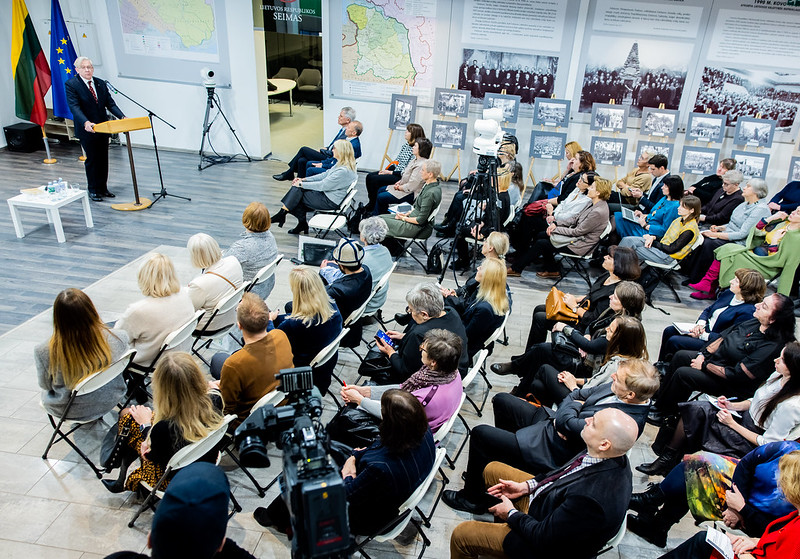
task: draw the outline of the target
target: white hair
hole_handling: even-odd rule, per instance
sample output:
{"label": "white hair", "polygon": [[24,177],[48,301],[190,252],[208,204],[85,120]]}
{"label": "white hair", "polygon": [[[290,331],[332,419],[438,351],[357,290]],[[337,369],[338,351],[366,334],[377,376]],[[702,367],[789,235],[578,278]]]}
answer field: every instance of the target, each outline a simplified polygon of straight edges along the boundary
{"label": "white hair", "polygon": [[81,56],[77,57],[74,63],[74,68],[79,68],[84,61],[88,61],[89,62],[93,65],[92,60],[88,57],[84,56]]}

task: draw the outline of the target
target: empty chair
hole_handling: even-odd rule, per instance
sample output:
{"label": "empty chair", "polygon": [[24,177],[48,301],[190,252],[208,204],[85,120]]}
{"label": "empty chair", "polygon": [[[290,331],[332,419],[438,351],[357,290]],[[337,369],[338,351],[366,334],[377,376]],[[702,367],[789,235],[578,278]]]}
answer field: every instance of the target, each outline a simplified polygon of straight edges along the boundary
{"label": "empty chair", "polygon": [[309,100],[319,104],[321,101],[322,85],[322,76],[320,71],[315,69],[305,68],[296,80],[297,84],[298,96],[301,100]]}

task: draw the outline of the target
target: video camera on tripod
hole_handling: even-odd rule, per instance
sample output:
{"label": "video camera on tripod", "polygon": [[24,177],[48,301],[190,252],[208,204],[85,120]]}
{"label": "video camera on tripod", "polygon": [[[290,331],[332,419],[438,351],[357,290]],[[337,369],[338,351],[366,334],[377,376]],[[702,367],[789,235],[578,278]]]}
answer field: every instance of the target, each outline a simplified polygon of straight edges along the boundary
{"label": "video camera on tripod", "polygon": [[265,467],[270,465],[265,443],[272,441],[283,451],[283,467],[280,479],[281,496],[290,512],[293,531],[292,544],[292,556],[297,558],[344,557],[351,544],[350,538],[346,492],[339,470],[328,455],[326,432],[319,420],[322,409],[320,399],[312,394],[313,385],[312,370],[309,366],[282,370],[276,377],[280,382],[279,390],[287,394],[288,404],[280,407],[266,405],[253,412],[236,430],[235,437],[242,463],[246,466]]}

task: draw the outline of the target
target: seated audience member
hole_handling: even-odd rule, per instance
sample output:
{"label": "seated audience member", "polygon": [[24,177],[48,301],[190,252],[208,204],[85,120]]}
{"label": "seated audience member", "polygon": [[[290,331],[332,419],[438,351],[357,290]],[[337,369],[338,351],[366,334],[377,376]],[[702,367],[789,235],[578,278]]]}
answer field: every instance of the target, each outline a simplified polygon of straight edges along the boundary
{"label": "seated audience member", "polygon": [[660,348],[659,361],[669,360],[678,350],[701,350],[705,343],[716,340],[721,332],[729,327],[751,318],[755,309],[754,305],[762,300],[766,291],[766,283],[762,275],[754,270],[738,269],[728,289],[722,291],[716,301],[702,312],[692,329],[683,335],[673,324],[664,329]]}
{"label": "seated audience member", "polygon": [[670,436],[670,426],[662,426],[656,446],[660,458],[651,463],[638,466],[638,470],[651,475],[665,475],[680,459],[683,454],[702,450],[739,458],[759,445],[800,436],[800,344],[792,342],[785,346],[775,361],[775,371],[755,392],[752,397],[740,402],[730,401],[722,395],[714,403],[704,400],[679,403],[680,418],[665,448],[662,442]]}
{"label": "seated audience member", "polygon": [[[800,493],[800,451],[795,451],[782,457],[779,462],[778,486],[785,497],[795,510],[769,524],[759,540],[732,534],[725,535],[730,539],[734,551],[739,559],[747,559],[754,557],[773,559],[796,557],[800,544]],[[706,559],[716,552],[706,540],[707,534],[703,530],[661,558],[664,559]]]}
{"label": "seated audience member", "polygon": [[[354,157],[356,160],[360,158],[362,154],[360,140],[360,136],[363,131],[363,126],[361,122],[357,121],[351,121],[345,128],[345,140],[348,140],[352,144]],[[331,168],[336,164],[337,160],[332,156],[320,162],[313,162],[309,161],[306,168],[305,178],[322,173]]]}
{"label": "seated audience member", "polygon": [[400,251],[401,244],[397,237],[423,239],[429,238],[433,230],[431,216],[437,209],[441,203],[442,193],[438,178],[441,172],[441,164],[433,160],[428,160],[423,163],[421,174],[424,183],[415,200],[411,212],[398,212],[379,216],[387,223],[388,231],[384,244],[394,256]]}
{"label": "seated audience member", "polygon": [[[551,406],[560,402],[578,387],[591,388],[610,382],[612,374],[616,372],[621,362],[630,359],[649,359],[645,329],[638,318],[623,315],[615,318],[605,329],[606,344],[607,348],[601,360],[594,359],[595,366],[588,370],[590,378],[575,378],[579,374],[589,369],[583,362],[576,367],[568,367],[560,370],[553,366],[553,362],[541,365],[537,370],[529,372],[523,377],[518,386],[512,389],[512,394],[526,398],[545,406]],[[556,327],[568,332],[572,328],[559,322]],[[573,330],[568,339],[578,335]],[[579,369],[574,374],[569,369]]]}
{"label": "seated audience member", "polygon": [[462,339],[462,350],[458,368],[463,377],[469,366],[469,359],[467,353],[467,336],[463,323],[456,310],[444,307],[444,300],[439,287],[431,282],[419,283],[406,293],[407,308],[412,319],[403,332],[391,331],[386,332],[397,344],[396,349],[376,337],[377,349],[388,358],[388,371],[379,377],[372,378],[380,384],[401,383],[422,367],[420,346],[424,340],[425,334],[430,330],[440,328],[456,333]]}
{"label": "seated audience member", "polygon": [[365,254],[364,248],[357,242],[347,238],[342,238],[333,251],[333,261],[342,273],[342,275],[326,285],[326,291],[338,308],[342,316],[345,320],[368,299],[372,291],[373,279],[370,270],[362,265]]}
{"label": "seated audience member", "polygon": [[409,391],[423,404],[430,428],[434,433],[459,410],[463,391],[461,377],[458,371],[458,365],[462,351],[462,341],[458,335],[443,329],[435,329],[427,331],[421,344],[422,368],[401,384],[378,386],[365,386],[347,385],[341,389],[341,396],[346,403],[353,403],[377,418],[381,418],[381,397],[388,389],[399,389]]}
{"label": "seated audience member", "polygon": [[683,182],[680,177],[670,175],[660,182],[658,186],[654,185],[650,189],[657,188],[662,192],[662,196],[653,204],[647,212],[635,210],[636,222],[623,218],[621,213],[614,214],[614,222],[617,235],[621,238],[633,236],[641,237],[648,234],[659,238],[663,236],[669,226],[677,217],[679,202],[683,195]]}
{"label": "seated audience member", "polygon": [[[609,221],[607,200],[611,192],[611,181],[597,178],[588,188],[586,194],[591,203],[571,219],[551,223],[532,247],[533,252],[538,255],[543,269],[536,274],[543,278],[560,278],[559,266],[555,259],[556,254],[560,252],[581,256],[585,256],[595,249]],[[511,268],[510,276],[520,276],[527,263],[516,259]]]}
{"label": "seated audience member", "polygon": [[367,174],[365,181],[368,198],[367,208],[374,208],[377,195],[381,188],[394,184],[400,180],[404,171],[411,161],[415,158],[412,149],[417,140],[426,137],[423,127],[415,123],[409,123],[406,128],[403,144],[400,151],[392,164],[385,169],[373,172]]}
{"label": "seated audience member", "polygon": [[212,358],[210,372],[215,381],[210,382],[211,387],[219,389],[223,398],[225,414],[235,414],[239,418],[232,427],[238,426],[249,414],[252,407],[262,396],[275,389],[280,384],[274,377],[281,369],[293,368],[292,349],[286,334],[277,328],[267,332],[269,320],[269,310],[264,300],[254,293],[250,292],[244,294],[236,310],[238,327],[242,333],[245,344],[241,349],[232,354],[218,353]]}
{"label": "seated audience member", "polygon": [[630,508],[640,514],[628,516],[628,529],[653,545],[664,548],[670,528],[690,512],[696,521],[723,521],[729,528],[742,530],[749,536],[760,536],[771,522],[795,509],[785,498],[777,485],[779,460],[785,455],[800,450],[800,443],[793,441],[778,441],[757,447],[739,461],[727,456],[706,452],[688,455],[670,471],[660,484],[651,483],[645,492],[632,494]]}
{"label": "seated audience member", "polygon": [[619,246],[634,249],[641,262],[650,261],[662,264],[669,264],[676,260],[680,261],[692,251],[692,247],[699,235],[699,230],[697,220],[701,210],[699,198],[689,195],[681,198],[678,207],[678,216],[668,227],[666,231],[660,239],[653,234],[646,234],[641,237],[624,237]]}
{"label": "seated audience member", "polygon": [[201,274],[190,281],[188,287],[188,293],[196,310],[202,310],[206,312],[200,320],[200,326],[212,331],[228,328],[235,322],[235,308],[223,314],[217,314],[213,319],[210,324],[206,324],[213,313],[215,307],[220,301],[242,285],[243,279],[242,267],[235,256],[223,256],[219,246],[215,239],[204,233],[199,233],[192,236],[187,243],[193,267],[201,269]]}
{"label": "seated audience member", "polygon": [[456,296],[447,296],[444,303],[458,312],[464,324],[468,341],[468,354],[471,358],[482,348],[489,337],[502,323],[510,307],[506,281],[506,266],[501,260],[488,258],[481,263],[476,272],[475,280],[478,285],[477,290],[470,291],[469,295],[465,298],[460,298]]}
{"label": "seated audience member", "polygon": [[289,169],[282,173],[273,175],[273,179],[279,181],[290,181],[294,179],[296,173],[301,179],[304,175],[309,161],[322,161],[333,155],[332,151],[334,147],[335,142],[339,140],[345,140],[346,136],[346,126],[356,118],[355,110],[350,107],[343,107],[340,112],[338,118],[338,123],[340,128],[336,136],[325,149],[318,150],[308,147],[301,147],[296,154],[289,162]]}
{"label": "seated audience member", "polygon": [[512,207],[519,209],[526,190],[524,179],[524,170],[522,165],[516,161],[512,161],[507,165],[507,169],[499,179],[499,183],[498,188],[499,192],[498,196],[501,203],[503,221],[509,218]]}
{"label": "seated audience member", "polygon": [[[240,239],[236,241],[223,253],[223,257],[234,256],[240,262],[242,269],[243,281],[248,284],[262,268],[274,261],[278,253],[277,246],[274,236],[269,230],[271,225],[270,214],[266,207],[261,202],[251,202],[244,211],[242,220],[245,230],[241,235]],[[266,300],[275,285],[275,279],[274,274],[254,287],[251,291]]]}
{"label": "seated audience member", "polygon": [[619,192],[613,192],[609,200],[610,213],[620,212],[623,205],[628,206],[634,206],[638,205],[638,199],[634,198],[631,193],[631,189],[637,189],[644,193],[648,192],[652,183],[653,177],[649,172],[649,161],[655,153],[644,149],[637,160],[637,165],[621,179],[619,179],[615,184]]}
{"label": "seated audience member", "polygon": [[[270,317],[275,327],[283,331],[289,339],[295,367],[308,366],[316,355],[324,348],[331,344],[341,332],[343,327],[343,318],[335,304],[331,301],[319,275],[312,268],[293,268],[289,275],[289,284],[292,294],[290,311],[287,304],[287,313],[281,314],[277,311],[271,311]],[[335,353],[325,366],[316,367],[313,372],[314,384],[323,395],[327,392],[338,357]]]}
{"label": "seated audience member", "polygon": [[[637,188],[630,189],[630,195],[638,201],[638,208],[640,212],[646,213],[650,212],[655,205],[663,196],[668,194],[660,189],[665,180],[673,175],[669,173],[667,157],[661,154],[656,154],[650,158],[648,165],[648,169],[653,179],[652,179],[650,188],[646,193]],[[680,198],[678,195],[675,199]]]}
{"label": "seated audience member", "polygon": [[390,205],[399,204],[405,202],[412,203],[426,183],[422,175],[423,165],[429,160],[433,147],[431,141],[425,138],[418,138],[412,149],[414,158],[406,167],[399,181],[380,188],[377,193],[372,215],[376,216],[386,213]]}
{"label": "seated audience member", "polygon": [[[502,500],[489,510],[496,516],[496,522],[465,521],[459,524],[452,533],[450,541],[451,559],[467,559],[485,556],[502,557],[530,557],[534,552],[537,557],[556,557],[585,558],[594,557],[618,531],[624,520],[631,493],[632,478],[626,453],[637,440],[637,426],[632,418],[619,410],[603,409],[587,420],[581,432],[586,448],[571,462],[556,470],[534,477],[522,470],[498,461],[491,462],[482,473],[481,487],[488,487],[489,494]],[[580,535],[576,538],[576,526]]]}
{"label": "seated audience member", "polygon": [[563,173],[559,171],[552,178],[540,182],[536,184],[527,202],[530,203],[538,200],[549,199],[558,196],[565,181],[572,176],[576,173],[580,173],[578,166],[574,166],[574,160],[577,153],[584,150],[577,141],[570,141],[565,144],[565,169]]}
{"label": "seated audience member", "polygon": [[694,390],[714,395],[724,395],[748,399],[773,370],[770,362],[779,355],[783,345],[795,340],[795,324],[794,307],[791,299],[785,295],[772,294],[756,305],[753,319],[736,324],[721,332],[719,338],[706,344],[700,352],[687,350],[678,351],[671,360],[670,371],[663,383],[654,407],[653,422],[660,425],[668,415],[677,418],[679,403],[686,401]]}
{"label": "seated audience member", "polygon": [[739,171],[734,170],[726,172],[723,176],[722,188],[717,191],[708,202],[702,204],[702,210],[699,221],[705,225],[724,225],[728,223],[734,209],[744,201],[743,195],[740,185],[744,180],[744,175]]}
{"label": "seated audience member", "polygon": [[787,214],[792,212],[800,206],[800,181],[791,181],[769,201],[769,207],[771,211],[781,211],[787,213]]}
{"label": "seated audience member", "polygon": [[350,187],[357,178],[356,164],[351,143],[345,140],[335,140],[333,148],[333,152],[337,162],[333,167],[320,174],[311,177],[295,179],[286,195],[281,199],[282,207],[272,218],[272,222],[282,227],[285,222],[287,213],[297,217],[298,225],[288,233],[293,234],[308,233],[307,212],[318,210],[336,210],[346,197]]}
{"label": "seated audience member", "polygon": [[653,366],[643,359],[624,361],[612,377],[612,383],[589,389],[575,390],[561,402],[556,413],[545,407],[534,406],[523,400],[511,396],[501,401],[495,416],[496,427],[483,424],[473,428],[469,441],[469,455],[462,491],[445,491],[443,499],[451,508],[477,514],[485,513],[486,505],[483,490],[483,471],[490,462],[499,461],[524,471],[542,473],[561,466],[586,446],[580,435],[587,420],[603,409],[618,409],[633,419],[638,428],[638,435],[643,431],[651,397],[659,387],[658,375]]}
{"label": "seated audience member", "polygon": [[715,281],[721,287],[727,287],[735,271],[740,268],[756,269],[768,280],[780,275],[777,291],[782,294],[789,294],[797,282],[795,276],[800,259],[800,208],[793,211],[786,219],[786,225],[771,235],[771,245],[764,246],[762,239],[770,236],[766,229],[757,227],[752,230],[744,246],[728,244],[718,248],[715,252],[715,260],[702,280],[697,284],[689,285],[698,291],[697,295],[692,294],[693,298],[704,299],[714,297],[716,290]]}
{"label": "seated audience member", "polygon": [[[380,438],[369,447],[355,450],[342,467],[342,472],[348,503],[348,518],[351,534],[370,535],[379,530],[397,516],[399,507],[427,477],[433,467],[436,449],[423,406],[414,395],[404,390],[393,389],[385,391],[381,399]],[[274,526],[279,531],[286,532],[290,526],[289,512],[282,497],[278,495],[267,508],[259,507],[254,512],[254,517],[259,524],[266,527]]]}
{"label": "seated audience member", "polygon": [[[601,367],[609,346],[608,327],[616,319],[622,316],[628,316],[640,319],[645,303],[645,294],[641,285],[630,281],[625,281],[614,285],[614,289],[608,297],[602,313],[594,320],[585,324],[579,323],[574,326],[554,321],[550,331],[563,332],[567,342],[574,346],[570,353],[567,348],[556,348],[552,342],[544,342],[532,345],[523,355],[513,357],[510,362],[492,364],[491,371],[500,375],[514,374],[522,377],[520,384],[513,391],[521,396],[527,395],[531,385],[536,383],[540,366],[550,365],[559,371],[567,370],[581,377],[591,377]],[[579,358],[582,352],[586,354],[585,358]]]}
{"label": "seated audience member", "polygon": [[555,208],[569,196],[576,187],[580,174],[591,172],[596,172],[596,163],[591,153],[584,150],[578,150],[571,162],[571,166],[574,173],[570,174],[568,178],[563,180],[560,190],[555,197],[548,198],[548,202],[552,209],[547,211],[548,215],[552,215]]}
{"label": "seated audience member", "polygon": [[[178,471],[158,504],[147,541],[147,547],[152,550],[152,559],[187,557],[194,559],[255,559],[253,555],[241,548],[231,539],[226,537],[229,501],[231,496],[230,487],[226,474],[216,465],[196,461]],[[147,559],[147,555],[130,551],[111,554],[105,559]]]}
{"label": "seated audience member", "polygon": [[[632,281],[639,278],[641,270],[636,254],[632,249],[621,249],[617,247],[606,256],[603,261],[603,273],[595,280],[587,294],[580,298],[568,293],[564,297],[565,303],[579,315],[578,328],[584,331],[587,325],[595,321],[609,306],[609,296],[616,290],[616,285],[621,281]],[[556,321],[546,319],[546,306],[542,304],[535,307],[533,312],[531,325],[526,345],[526,350],[537,344],[544,342]]]}
{"label": "seated audience member", "polygon": [[[35,346],[34,353],[38,383],[42,389],[41,402],[48,414],[58,418],[63,414],[70,401],[71,391],[85,378],[106,368],[120,358],[128,348],[128,337],[125,331],[109,329],[102,321],[91,299],[79,289],[69,287],[58,294],[53,305],[53,334],[48,342]],[[125,382],[121,374],[107,384],[95,391],[77,397],[72,403],[68,420],[81,421],[96,419],[111,411],[127,392]]]}
{"label": "seated audience member", "polygon": [[[153,402],[154,410],[141,406],[133,406],[121,411],[119,421],[119,432],[127,429],[131,432],[123,452],[119,475],[116,480],[102,479],[104,485],[111,493],[120,493],[125,490],[138,491],[142,481],[154,488],[165,472],[168,462],[179,449],[189,444],[200,440],[222,425],[223,418],[216,408],[209,395],[207,382],[191,355],[184,352],[173,352],[164,355],[159,361],[152,376]],[[218,453],[214,448],[201,460],[214,463]],[[127,476],[128,468],[138,456],[142,464]]]}
{"label": "seated audience member", "polygon": [[743,245],[751,231],[760,221],[770,215],[764,199],[767,195],[768,191],[766,182],[761,179],[750,179],[742,190],[744,201],[734,209],[727,224],[721,225],[713,225],[707,230],[702,231],[704,241],[697,251],[687,257],[681,264],[681,268],[689,277],[689,281],[684,284],[698,283],[708,269],[708,263],[714,259],[714,253],[716,249],[725,244],[732,243]]}
{"label": "seated audience member", "polygon": [[718,191],[722,186],[722,176],[728,171],[735,169],[736,165],[735,159],[729,158],[725,158],[720,161],[715,174],[707,176],[691,186],[686,186],[686,192],[697,196],[703,204],[707,204]]}
{"label": "seated audience member", "polygon": [[172,260],[166,255],[154,253],[143,263],[138,272],[138,287],[145,298],[128,306],[122,316],[115,324],[115,330],[125,331],[130,342],[131,348],[135,350],[134,363],[144,366],[149,366],[160,350],[167,336],[190,320],[195,315],[195,308],[187,290],[182,290]]}
{"label": "seated audience member", "polygon": [[[388,228],[383,220],[378,217],[372,217],[362,220],[359,224],[360,239],[364,253],[362,263],[362,267],[370,271],[372,280],[372,289],[374,289],[383,276],[391,270],[393,263],[391,255],[386,247],[381,244],[388,232]],[[325,282],[329,285],[343,277],[344,273],[335,262],[324,260],[320,265],[320,274]],[[365,314],[370,315],[382,308],[388,293],[388,284],[370,301],[365,310]]]}

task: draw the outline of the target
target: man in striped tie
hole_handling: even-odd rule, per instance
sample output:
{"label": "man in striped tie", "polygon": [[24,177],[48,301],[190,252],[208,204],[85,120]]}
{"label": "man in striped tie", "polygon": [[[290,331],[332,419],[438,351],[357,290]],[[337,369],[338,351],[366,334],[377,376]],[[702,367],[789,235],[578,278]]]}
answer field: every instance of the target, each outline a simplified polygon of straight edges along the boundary
{"label": "man in striped tie", "polygon": [[111,96],[105,81],[93,77],[94,69],[92,62],[89,58],[80,56],[73,63],[78,74],[65,82],[66,97],[75,125],[75,132],[79,139],[86,155],[85,167],[89,197],[94,201],[102,201],[104,197],[116,197],[107,189],[108,169],[108,154],[109,134],[93,132],[95,124],[108,120],[106,110],[118,118],[126,118]]}

